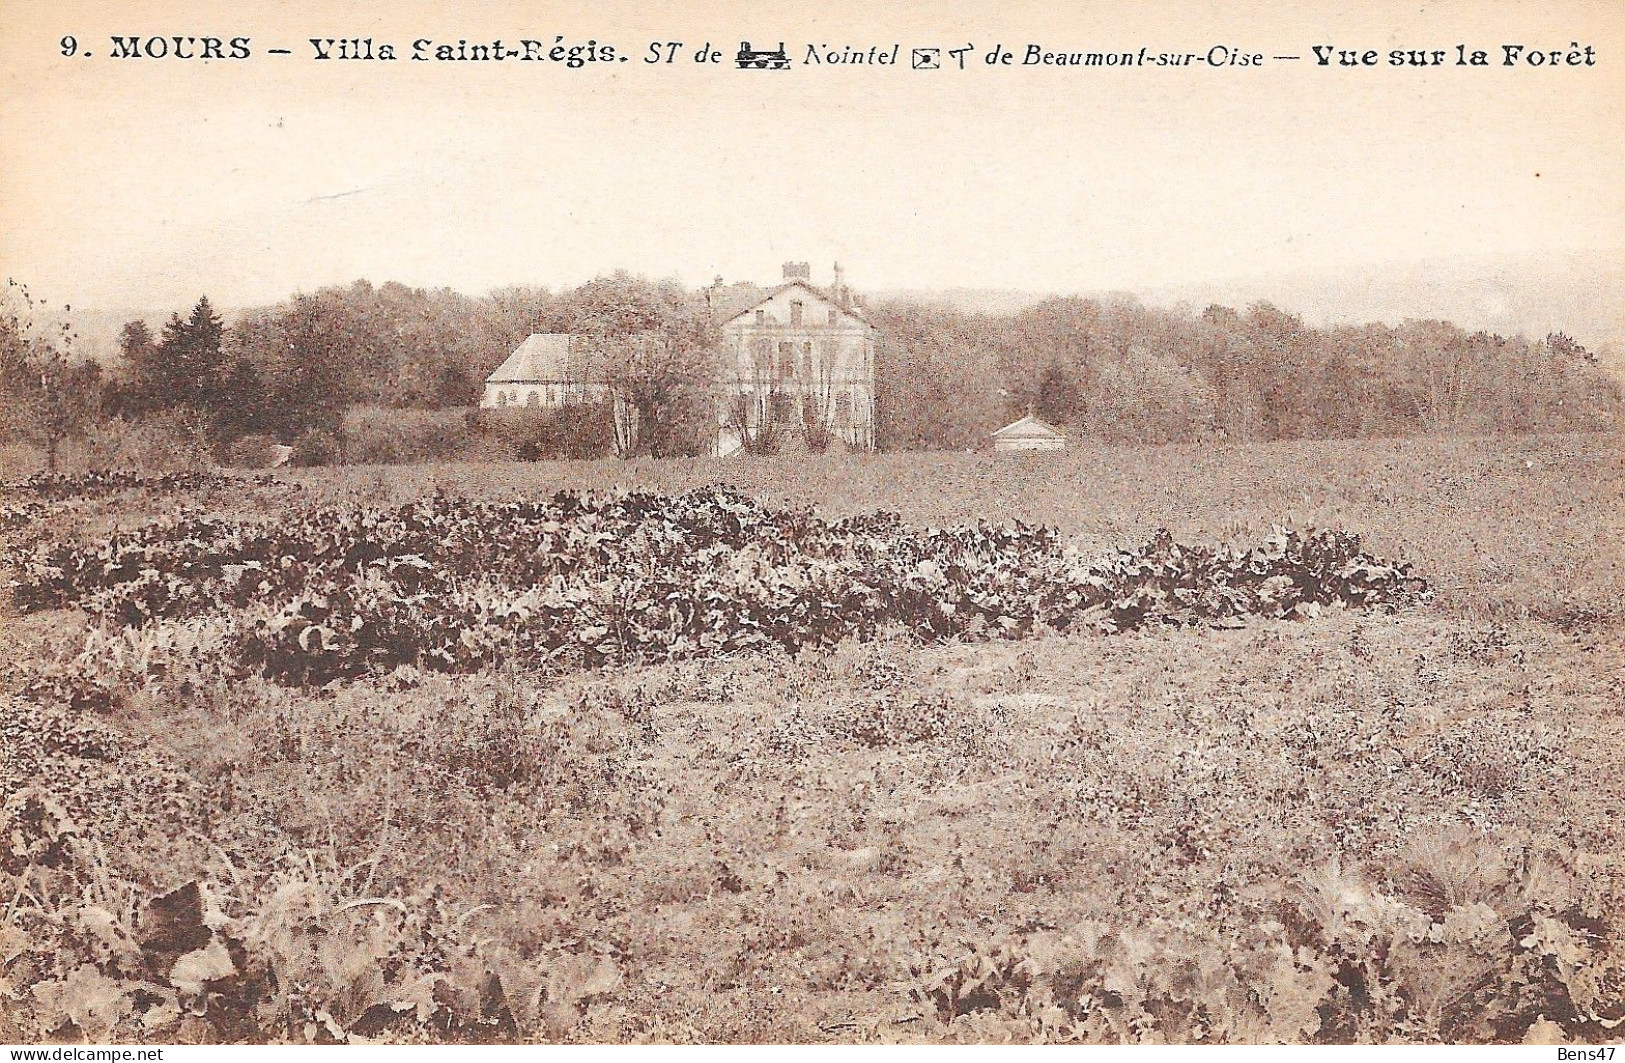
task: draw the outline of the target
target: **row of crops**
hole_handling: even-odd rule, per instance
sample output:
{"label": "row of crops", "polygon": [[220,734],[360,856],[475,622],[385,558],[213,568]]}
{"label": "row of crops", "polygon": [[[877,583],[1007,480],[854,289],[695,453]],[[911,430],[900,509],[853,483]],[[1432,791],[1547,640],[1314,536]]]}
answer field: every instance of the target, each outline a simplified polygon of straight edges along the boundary
{"label": "row of crops", "polygon": [[241,498],[246,491],[294,494],[301,490],[300,484],[263,475],[252,478],[227,476],[197,471],[145,476],[130,470],[105,470],[76,474],[41,473],[0,486],[0,536],[33,530],[37,531],[54,518],[71,517],[86,503],[116,504],[120,500],[182,499],[205,505],[226,498]]}
{"label": "row of crops", "polygon": [[[92,471],[78,474],[40,473],[6,485],[6,497],[47,501],[62,501],[100,498],[128,491],[141,491],[158,494],[180,491],[200,490],[242,482],[213,474],[201,472],[181,472],[147,476],[128,469]],[[252,482],[269,483],[270,477],[261,477]]]}
{"label": "row of crops", "polygon": [[64,538],[36,542],[9,558],[14,606],[22,611],[83,609],[108,632],[211,617],[224,623],[222,650],[231,668],[293,685],[315,685],[410,665],[447,672],[475,671],[499,663],[574,667],[824,645],[898,626],[925,641],[1011,639],[1049,630],[1119,632],[1150,625],[1237,625],[1251,618],[1304,617],[1326,607],[1393,607],[1423,594],[1426,586],[1406,565],[1370,556],[1355,537],[1333,532],[1278,529],[1263,542],[1242,548],[1180,545],[1164,532],[1137,548],[1091,557],[1064,547],[1053,530],[1019,524],[933,529],[910,526],[891,513],[828,521],[807,510],[774,508],[725,488],[711,487],[675,497],[642,492],[560,493],[549,499],[493,503],[434,495],[391,510],[300,505],[261,520],[197,516],[160,521],[93,542]]}

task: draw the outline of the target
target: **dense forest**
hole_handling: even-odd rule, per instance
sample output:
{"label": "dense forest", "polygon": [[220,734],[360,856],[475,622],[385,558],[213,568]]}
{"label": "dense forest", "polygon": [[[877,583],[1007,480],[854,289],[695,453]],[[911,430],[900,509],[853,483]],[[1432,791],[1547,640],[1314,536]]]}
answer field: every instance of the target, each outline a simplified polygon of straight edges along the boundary
{"label": "dense forest", "polygon": [[[618,272],[566,291],[511,287],[482,297],[359,281],[223,318],[203,297],[186,317],[124,325],[117,357],[102,364],[75,355],[72,332],[57,325],[24,287],[12,284],[0,326],[0,385],[7,393],[4,436],[39,444],[51,459],[69,441],[130,455],[129,439],[251,465],[271,441],[292,443],[303,462],[384,461],[592,455],[616,450],[658,454],[702,453],[708,446],[717,354],[712,305],[738,305],[749,285],[698,292]],[[1473,332],[1436,320],[1317,328],[1268,304],[1188,310],[1157,309],[1126,299],[1053,298],[1012,314],[971,314],[940,306],[885,302],[865,309],[878,331],[877,386],[880,446],[886,449],[974,448],[986,445],[988,433],[1029,409],[1077,436],[1115,441],[1270,440],[1449,432],[1482,433],[1594,429],[1618,423],[1622,388],[1584,347],[1559,333],[1538,340]],[[618,442],[604,410],[496,417],[473,414],[483,378],[531,332],[569,332],[587,340],[617,399],[638,412],[638,437]]]}
{"label": "dense forest", "polygon": [[1435,319],[1313,329],[1298,317],[1261,302],[1241,311],[1213,305],[1198,313],[1150,309],[1135,301],[1058,298],[1009,316],[968,315],[945,309],[897,305],[877,307],[871,316],[881,330],[878,389],[888,447],[973,447],[1014,413],[1031,406],[1043,418],[1087,436],[1120,441],[1170,442],[1220,438],[1248,441],[1448,433],[1528,432],[1595,428],[1613,424],[1621,408],[1621,383],[1601,368],[1595,355],[1561,333],[1537,341],[1464,330]]}

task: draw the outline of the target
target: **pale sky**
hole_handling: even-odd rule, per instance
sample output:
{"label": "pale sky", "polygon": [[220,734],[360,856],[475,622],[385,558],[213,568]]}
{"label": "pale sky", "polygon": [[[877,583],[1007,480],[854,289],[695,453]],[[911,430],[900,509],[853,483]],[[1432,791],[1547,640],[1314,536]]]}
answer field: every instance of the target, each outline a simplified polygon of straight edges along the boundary
{"label": "pale sky", "polygon": [[[811,260],[818,280],[838,258],[856,285],[871,288],[1128,289],[1442,256],[1589,250],[1616,266],[1625,259],[1625,4],[1613,0],[1251,4],[1202,2],[964,2],[464,3],[0,2],[0,269],[60,301],[105,308],[183,305],[205,291],[221,306],[244,306],[362,277],[480,293],[507,284],[571,285],[617,267],[700,285],[714,276],[773,282],[784,259]],[[546,39],[610,42],[632,60],[567,69],[555,63],[314,62],[308,37],[371,37],[409,55],[412,40]],[[1084,69],[1020,65],[1027,45],[1051,51],[1199,52],[1219,44],[1267,57],[1262,68]],[[1449,49],[1460,43],[1490,51],[1490,68],[1317,68],[1310,46]],[[110,59],[109,34],[250,36],[248,60]],[[901,46],[901,66],[806,67],[807,45]],[[1572,42],[1595,49],[1595,67],[1502,67],[1500,44],[1566,49]],[[790,72],[735,71],[728,60],[742,41],[789,48]],[[911,71],[910,47],[970,45],[967,70]],[[685,42],[675,65],[644,64],[649,42]],[[706,40],[724,53],[722,66],[695,64],[691,53]],[[997,44],[1015,53],[1014,66],[989,67],[982,57]],[[65,34],[93,55],[61,56]]]}

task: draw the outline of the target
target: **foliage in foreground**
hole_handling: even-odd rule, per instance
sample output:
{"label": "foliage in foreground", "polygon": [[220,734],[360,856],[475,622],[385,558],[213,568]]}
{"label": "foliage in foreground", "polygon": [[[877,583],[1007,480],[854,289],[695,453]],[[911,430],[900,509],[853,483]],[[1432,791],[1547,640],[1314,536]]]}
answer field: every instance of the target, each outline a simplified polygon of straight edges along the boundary
{"label": "foliage in foreground", "polygon": [[[1519,713],[1492,712],[1468,731],[1428,720],[1461,690],[1425,677],[1370,706],[1410,647],[1457,654],[1453,674],[1518,672],[1508,639],[1455,646],[1414,628],[1397,639],[1338,619],[1338,637],[1381,640],[1290,704],[1250,717],[1283,666],[1298,676],[1315,641],[1287,648],[1256,674],[1192,672],[1197,689],[1166,704],[1141,685],[1174,658],[1199,665],[1234,655],[1181,634],[1137,635],[1124,656],[1048,644],[1048,654],[1087,655],[1108,683],[1131,679],[1111,711],[1053,709],[1031,696],[1083,661],[1051,668],[1007,646],[965,694],[966,679],[928,681],[896,646],[841,646],[832,657],[766,665],[792,695],[773,709],[738,703],[741,676],[665,666],[606,689],[519,677],[452,681],[403,671],[318,699],[253,681],[173,717],[205,722],[232,753],[202,751],[184,774],[94,716],[8,701],[0,881],[15,898],[4,925],[6,1007],[19,1039],[362,1041],[813,1039],[1181,1043],[1600,1040],[1625,1019],[1618,917],[1625,867],[1523,829],[1566,739],[1518,750]],[[160,713],[186,681],[176,676],[135,699]]]}
{"label": "foliage in foreground", "polygon": [[[472,672],[498,664],[586,666],[830,645],[896,624],[926,641],[1009,639],[1047,630],[1125,631],[1148,625],[1239,625],[1248,618],[1309,617],[1324,607],[1388,607],[1417,599],[1426,585],[1405,566],[1369,556],[1352,535],[1278,529],[1265,543],[1247,548],[1181,546],[1164,531],[1140,548],[1093,560],[1062,548],[1054,530],[1024,526],[916,530],[889,513],[829,522],[806,511],[778,511],[726,489],[710,488],[675,497],[628,491],[596,496],[561,492],[548,502],[482,503],[433,496],[391,511],[310,509],[268,523],[206,518],[151,525],[92,544],[58,540],[15,560],[14,601],[24,611],[78,607],[104,623],[103,635],[146,629],[157,621],[212,621],[231,666],[299,686],[383,672],[404,664],[448,672]],[[102,642],[91,643],[85,665],[94,671]]]}
{"label": "foliage in foreground", "polygon": [[[1424,607],[1395,613],[1334,609],[1304,623],[1252,616],[1243,630],[1147,623],[1110,638],[1067,635],[933,646],[848,640],[792,659],[770,641],[753,654],[570,673],[561,655],[541,670],[438,676],[409,665],[313,690],[230,674],[224,616],[209,611],[86,636],[80,613],[6,617],[20,638],[1,654],[0,744],[0,1030],[9,1040],[484,1041],[1600,1041],[1616,1036],[1625,1013],[1624,884],[1611,765],[1619,761],[1616,622],[1576,629],[1526,617],[1502,627]],[[173,522],[229,518],[291,501],[285,486],[215,483],[154,488],[122,483],[8,539],[49,543],[71,515],[86,539],[156,494]],[[96,675],[94,698],[73,678]]]}

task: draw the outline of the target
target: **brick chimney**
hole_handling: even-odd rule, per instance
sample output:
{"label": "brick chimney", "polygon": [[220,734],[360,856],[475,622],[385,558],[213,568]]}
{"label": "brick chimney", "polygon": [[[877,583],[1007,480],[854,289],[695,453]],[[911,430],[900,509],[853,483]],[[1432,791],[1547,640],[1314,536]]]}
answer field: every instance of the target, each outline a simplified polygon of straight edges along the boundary
{"label": "brick chimney", "polygon": [[811,277],[810,266],[809,262],[784,262],[783,267],[783,278],[785,282],[799,280],[809,282]]}

